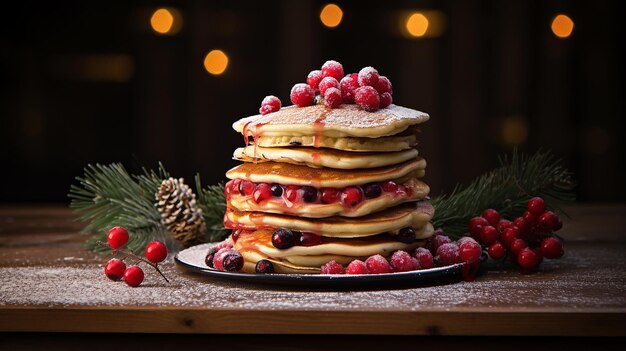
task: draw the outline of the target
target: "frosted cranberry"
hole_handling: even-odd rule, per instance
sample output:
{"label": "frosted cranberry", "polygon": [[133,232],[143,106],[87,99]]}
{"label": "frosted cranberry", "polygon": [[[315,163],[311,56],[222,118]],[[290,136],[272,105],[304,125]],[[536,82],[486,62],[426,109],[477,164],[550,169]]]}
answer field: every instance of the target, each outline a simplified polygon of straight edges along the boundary
{"label": "frosted cranberry", "polygon": [[372,112],[379,109],[380,102],[380,98],[378,93],[373,87],[369,86],[362,86],[355,91],[355,103],[361,108],[366,111]]}
{"label": "frosted cranberry", "polygon": [[392,267],[384,257],[378,254],[368,257],[365,262],[367,269],[369,273],[373,274],[392,273]]}
{"label": "frosted cranberry", "polygon": [[338,88],[339,86],[339,81],[333,77],[327,76],[329,77],[325,77],[320,81],[319,86],[319,90],[321,95],[324,95],[327,89],[332,88]]}
{"label": "frosted cranberry", "polygon": [[366,264],[363,261],[359,260],[352,260],[354,261],[350,262],[346,268],[346,274],[367,274],[368,272]]}
{"label": "frosted cranberry", "polygon": [[495,260],[499,260],[505,257],[506,251],[503,245],[498,241],[496,241],[496,242],[489,246],[487,250],[488,253],[491,258]]}
{"label": "frosted cranberry", "polygon": [[556,214],[555,214],[551,211],[545,211],[538,219],[537,224],[539,228],[547,232],[554,230],[557,228],[559,220]]}
{"label": "frosted cranberry", "polygon": [[387,93],[391,94],[392,92],[392,85],[389,79],[385,76],[379,76],[379,77],[377,81],[373,86],[380,94]]}
{"label": "frosted cranberry", "polygon": [[313,246],[318,245],[323,243],[323,240],[321,236],[314,233],[305,232],[301,232],[297,237],[297,244],[303,246]]}
{"label": "frosted cranberry", "polygon": [[389,261],[392,267],[395,272],[402,272],[415,270],[417,268],[413,259],[406,251],[399,250],[394,252],[391,257]]}
{"label": "frosted cranberry", "polygon": [[522,215],[522,217],[531,228],[535,226],[537,223],[537,218],[529,211],[525,211]]}
{"label": "frosted cranberry", "polygon": [[136,266],[132,266],[127,268],[124,272],[123,276],[125,281],[128,285],[132,287],[136,287],[140,285],[144,278],[144,273],[142,269],[140,267]]}
{"label": "frosted cranberry", "polygon": [[295,84],[291,90],[290,97],[292,103],[298,106],[303,107],[312,105],[315,95],[315,90],[307,84],[303,83]]}
{"label": "frosted cranberry", "polygon": [[232,243],[226,240],[225,240],[216,245],[216,247],[219,251],[220,250],[224,248],[231,249],[233,247]]}
{"label": "frosted cranberry", "polygon": [[428,249],[421,247],[415,249],[413,253],[413,257],[416,259],[418,264],[416,269],[427,269],[432,268],[434,264],[433,261],[433,255]]}
{"label": "frosted cranberry", "polygon": [[341,94],[341,91],[337,88],[332,87],[327,89],[323,95],[324,97],[324,104],[329,107],[331,108],[335,108],[339,107],[342,103],[343,102]]}
{"label": "frosted cranberry", "polygon": [[521,236],[525,235],[530,231],[530,227],[528,223],[523,217],[518,217],[514,219],[513,223],[519,230],[520,237]]}
{"label": "frosted cranberry", "polygon": [[348,187],[343,190],[341,196],[341,200],[343,204],[347,207],[353,207],[360,203],[363,199],[363,193],[360,187]]}
{"label": "frosted cranberry", "polygon": [[116,258],[114,258],[107,262],[104,268],[105,275],[111,280],[115,281],[119,281],[123,276],[126,269],[126,266],[124,262]]}
{"label": "frosted cranberry", "polygon": [[512,225],[504,230],[505,231],[500,234],[500,239],[502,242],[506,247],[510,247],[510,246],[515,239],[519,238],[519,229],[515,226]]}
{"label": "frosted cranberry", "polygon": [[501,219],[498,223],[496,227],[496,230],[497,228],[498,232],[503,233],[508,227],[512,226],[512,222],[508,220],[504,219]]}
{"label": "frosted cranberry", "polygon": [[166,259],[168,253],[166,245],[162,241],[155,240],[148,244],[145,249],[145,256],[150,262],[155,263],[159,263]]}
{"label": "frosted cranberry", "polygon": [[438,234],[431,237],[428,243],[428,248],[433,255],[435,255],[439,247],[444,244],[450,243],[452,242],[450,238],[442,234]]}
{"label": "frosted cranberry", "polygon": [[370,66],[366,67],[365,67],[359,71],[358,76],[358,82],[360,86],[373,86],[378,83],[379,78],[379,74],[377,70],[374,68]]}
{"label": "frosted cranberry", "polygon": [[540,216],[542,214],[546,211],[546,204],[544,200],[540,197],[534,197],[529,200],[527,206],[528,211],[532,213],[532,214],[536,216]]}
{"label": "frosted cranberry", "polygon": [[340,192],[337,189],[333,188],[322,188],[321,193],[322,191],[322,194],[321,199],[322,203],[329,204],[334,203],[338,201],[340,196]]}
{"label": "frosted cranberry", "polygon": [[265,183],[259,183],[256,187],[256,188],[253,194],[253,198],[256,203],[259,203],[265,200],[271,199],[272,195],[271,187],[269,184]]}
{"label": "frosted cranberry", "polygon": [[285,196],[289,201],[294,202],[298,200],[300,193],[300,186],[290,185],[286,187],[285,192]]}
{"label": "frosted cranberry", "polygon": [[266,96],[262,101],[262,103],[259,112],[263,115],[280,110],[282,104],[279,98],[275,96],[271,95],[270,96]]}
{"label": "frosted cranberry", "polygon": [[279,249],[287,249],[295,245],[294,235],[292,231],[288,229],[284,228],[279,228],[273,231],[272,238],[272,242],[273,246]]}
{"label": "frosted cranberry", "polygon": [[490,224],[489,223],[485,218],[481,217],[474,217],[469,220],[468,226],[468,230],[472,237],[476,238],[475,239],[479,238],[480,232],[480,231],[484,226],[488,226]]}
{"label": "frosted cranberry", "polygon": [[238,251],[234,250],[230,250],[223,256],[222,263],[223,268],[225,271],[236,272],[240,271],[243,267],[244,264],[244,260],[242,256]]}
{"label": "frosted cranberry", "polygon": [[274,267],[272,262],[266,259],[262,259],[257,262],[255,266],[255,272],[258,273],[274,273]]}
{"label": "frosted cranberry", "polygon": [[231,251],[231,248],[226,248],[226,247],[218,250],[213,257],[213,268],[222,271],[224,270],[223,263],[223,259],[226,254]]}
{"label": "frosted cranberry", "polygon": [[404,243],[412,243],[416,238],[416,234],[414,229],[410,227],[407,227],[400,229],[397,235],[396,236],[396,240],[397,240]]}
{"label": "frosted cranberry", "polygon": [[343,266],[338,263],[334,260],[328,262],[321,267],[321,273],[324,274],[343,274],[344,270]]}
{"label": "frosted cranberry", "polygon": [[554,237],[548,237],[543,239],[540,245],[541,251],[544,256],[549,259],[554,259],[562,257],[564,253],[562,242],[558,238]]}
{"label": "frosted cranberry", "polygon": [[107,241],[110,247],[114,249],[120,248],[128,242],[129,236],[128,232],[125,228],[118,226],[119,227],[114,227],[109,230],[107,236]]}
{"label": "frosted cranberry", "polygon": [[332,77],[336,79],[336,80],[340,80],[344,76],[344,72],[343,67],[339,62],[333,60],[329,60],[324,63],[321,70],[323,77]]}
{"label": "frosted cranberry", "polygon": [[382,189],[380,185],[377,183],[369,183],[363,186],[363,192],[366,198],[370,199],[379,197],[382,193]]}
{"label": "frosted cranberry", "polygon": [[393,100],[392,95],[389,93],[383,93],[379,95],[379,107],[380,109],[385,108],[392,104]]}
{"label": "frosted cranberry", "polygon": [[462,245],[463,243],[470,242],[478,244],[478,243],[475,239],[470,236],[467,236],[467,233],[466,235],[458,239],[457,242],[456,242],[458,246]]}
{"label": "frosted cranberry", "polygon": [[489,225],[481,228],[479,235],[480,242],[486,245],[490,245],[498,239],[499,235],[499,234],[494,226]]}
{"label": "frosted cranberry", "polygon": [[242,180],[239,185],[239,193],[243,196],[245,196],[252,195],[255,189],[255,184],[247,180]]}
{"label": "frosted cranberry", "polygon": [[272,184],[270,189],[272,196],[277,197],[281,197],[283,193],[283,188],[281,185],[277,184]]}
{"label": "frosted cranberry", "polygon": [[496,210],[492,209],[487,209],[483,211],[481,216],[487,220],[491,226],[492,226],[496,227],[498,224],[500,220],[500,215]]}
{"label": "frosted cranberry", "polygon": [[524,270],[528,271],[537,269],[540,264],[542,260],[541,254],[538,250],[534,250],[529,248],[523,248],[517,256],[517,262]]}
{"label": "frosted cranberry", "polygon": [[318,197],[318,191],[315,187],[305,186],[301,188],[302,193],[302,197],[305,202],[310,203],[317,201]]}
{"label": "frosted cranberry", "polygon": [[513,241],[510,246],[509,249],[513,255],[518,255],[522,249],[523,249],[529,246],[528,245],[526,241],[518,238],[518,239],[513,240]]}
{"label": "frosted cranberry", "polygon": [[482,249],[480,244],[473,240],[466,240],[458,245],[459,249],[459,255],[460,259],[464,262],[475,262],[479,260],[482,253]]}
{"label": "frosted cranberry", "polygon": [[314,89],[318,89],[319,84],[323,77],[322,72],[321,70],[313,70],[308,74],[307,79],[306,81],[309,86]]}
{"label": "frosted cranberry", "polygon": [[437,255],[439,264],[443,266],[447,265],[451,265],[460,262],[459,250],[458,246],[454,243],[446,243],[438,247],[436,254]]}
{"label": "frosted cranberry", "polygon": [[398,185],[396,182],[392,181],[387,181],[382,184],[382,189],[384,192],[395,193],[398,189]]}
{"label": "frosted cranberry", "polygon": [[355,73],[353,73],[348,75],[341,79],[340,83],[340,87],[342,95],[343,102],[349,104],[354,103],[355,90],[359,88],[358,79],[358,75]]}

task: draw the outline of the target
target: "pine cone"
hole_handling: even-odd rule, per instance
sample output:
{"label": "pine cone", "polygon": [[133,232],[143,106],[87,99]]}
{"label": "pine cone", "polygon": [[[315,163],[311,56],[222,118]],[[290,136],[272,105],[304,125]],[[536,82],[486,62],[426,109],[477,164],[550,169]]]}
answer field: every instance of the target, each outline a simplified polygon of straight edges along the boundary
{"label": "pine cone", "polygon": [[202,242],[206,232],[206,226],[201,209],[197,207],[195,194],[191,190],[188,185],[184,184],[183,178],[177,179],[171,178],[162,181],[161,186],[156,194],[156,206],[161,215],[161,222],[176,240],[180,242],[183,246],[188,247]]}

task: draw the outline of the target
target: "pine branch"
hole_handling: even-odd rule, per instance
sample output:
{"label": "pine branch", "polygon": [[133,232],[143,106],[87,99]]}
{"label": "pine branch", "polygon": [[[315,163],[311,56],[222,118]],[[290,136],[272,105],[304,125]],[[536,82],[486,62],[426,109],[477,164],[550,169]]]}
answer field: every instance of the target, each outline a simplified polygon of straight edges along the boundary
{"label": "pine branch", "polygon": [[224,227],[223,222],[226,205],[226,200],[224,190],[224,184],[221,182],[216,185],[212,185],[202,189],[201,181],[198,173],[195,178],[197,195],[197,204],[202,210],[203,215],[207,228],[207,233],[206,238],[207,242],[212,242],[224,239],[228,234],[228,230]]}
{"label": "pine branch", "polygon": [[435,208],[434,227],[443,229],[447,235],[457,238],[461,236],[466,232],[469,219],[480,214],[484,209],[493,208],[499,211],[504,218],[514,218],[524,212],[529,199],[535,196],[539,196],[543,198],[551,209],[557,209],[561,203],[576,200],[573,191],[575,185],[571,178],[571,173],[562,166],[560,160],[556,159],[550,152],[540,151],[531,156],[524,155],[515,150],[510,158],[506,156],[500,159],[500,167],[482,175],[465,188],[457,186],[451,194],[433,198],[431,202]]}

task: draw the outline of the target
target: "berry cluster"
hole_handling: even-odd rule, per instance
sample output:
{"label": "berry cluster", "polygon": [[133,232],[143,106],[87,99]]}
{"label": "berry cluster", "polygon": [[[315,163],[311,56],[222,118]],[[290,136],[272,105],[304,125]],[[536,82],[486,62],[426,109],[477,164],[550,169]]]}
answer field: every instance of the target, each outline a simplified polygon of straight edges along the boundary
{"label": "berry cluster", "polygon": [[129,233],[124,227],[115,227],[109,230],[107,237],[107,243],[97,242],[102,246],[112,249],[113,254],[121,253],[126,255],[120,259],[114,258],[107,262],[104,269],[105,275],[110,279],[114,281],[118,281],[122,279],[131,287],[136,287],[140,285],[144,278],[144,272],[139,266],[135,265],[128,267],[123,261],[130,257],[140,262],[146,263],[154,268],[165,280],[169,282],[158,267],[158,263],[164,261],[168,253],[165,244],[159,241],[154,241],[148,244],[145,249],[145,259],[129,251],[121,249],[129,240]]}
{"label": "berry cluster", "polygon": [[501,260],[508,256],[522,268],[526,271],[536,270],[544,258],[553,259],[562,257],[564,253],[562,241],[554,233],[562,228],[562,223],[554,212],[547,210],[545,201],[539,197],[534,197],[527,203],[527,210],[520,216],[511,221],[502,218],[496,210],[490,209],[483,211],[482,215],[470,219],[468,226],[469,235],[480,242],[486,248],[490,257],[496,260]]}
{"label": "berry cluster", "polygon": [[233,249],[233,245],[228,241],[224,241],[209,248],[208,252],[205,258],[205,264],[209,267],[214,268],[221,271],[238,272],[243,268],[244,262],[243,256],[237,251]]}

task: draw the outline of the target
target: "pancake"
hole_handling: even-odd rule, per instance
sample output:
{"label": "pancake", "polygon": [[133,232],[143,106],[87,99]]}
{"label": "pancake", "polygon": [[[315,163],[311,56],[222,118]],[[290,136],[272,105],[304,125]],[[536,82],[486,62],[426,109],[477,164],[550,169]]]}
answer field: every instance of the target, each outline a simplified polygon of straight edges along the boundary
{"label": "pancake", "polygon": [[248,147],[236,149],[233,155],[234,159],[246,162],[264,162],[271,161],[304,165],[315,168],[320,168],[324,167],[338,169],[374,168],[398,164],[415,158],[418,154],[417,150],[411,149],[393,152],[369,152],[357,153],[324,148],[315,149],[302,147],[278,147],[270,148],[255,146],[246,146]]}
{"label": "pancake", "polygon": [[350,186],[362,185],[367,183],[398,179],[409,176],[421,177],[425,174],[426,161],[422,158],[418,157],[414,159],[397,165],[367,169],[345,170],[325,168],[312,168],[305,166],[273,162],[251,163],[247,162],[233,168],[225,174],[230,179],[243,179],[258,183],[276,183],[286,185],[298,185],[318,187],[344,188]]}
{"label": "pancake", "polygon": [[[425,198],[428,194],[430,189],[427,185],[419,180],[413,178],[403,182],[395,182],[401,186],[394,192],[389,192],[383,191],[381,195],[375,198],[369,199],[366,198],[356,206],[352,207],[348,207],[343,204],[339,198],[337,202],[331,203],[323,203],[318,199],[316,203],[308,203],[301,200],[293,202],[288,200],[285,193],[279,197],[272,197],[257,203],[251,195],[244,196],[237,191],[227,192],[227,203],[229,207],[242,211],[256,211],[283,214],[313,218],[318,218],[334,216],[355,217],[359,217],[383,210],[406,202],[419,200]],[[226,184],[227,188],[232,184]]]}
{"label": "pancake", "polygon": [[264,115],[257,115],[241,119],[233,124],[233,128],[246,137],[251,136],[255,138],[262,136],[295,136],[358,137],[377,138],[396,134],[405,130],[410,126],[425,122],[429,119],[429,115],[423,112],[395,105],[391,105],[375,112],[368,112],[361,109],[356,104],[344,104],[337,108],[330,109],[320,103],[312,106],[303,107],[291,106],[283,108],[278,111]]}
{"label": "pancake", "polygon": [[261,229],[287,228],[298,231],[315,233],[324,237],[347,238],[354,238],[371,236],[383,233],[396,234],[401,229],[407,227],[415,228],[418,239],[426,238],[427,233],[423,230],[434,214],[434,210],[431,204],[426,200],[404,204],[379,212],[358,218],[332,217],[311,219],[261,212],[244,212],[228,208],[224,218],[225,228],[232,229],[256,230]]}

